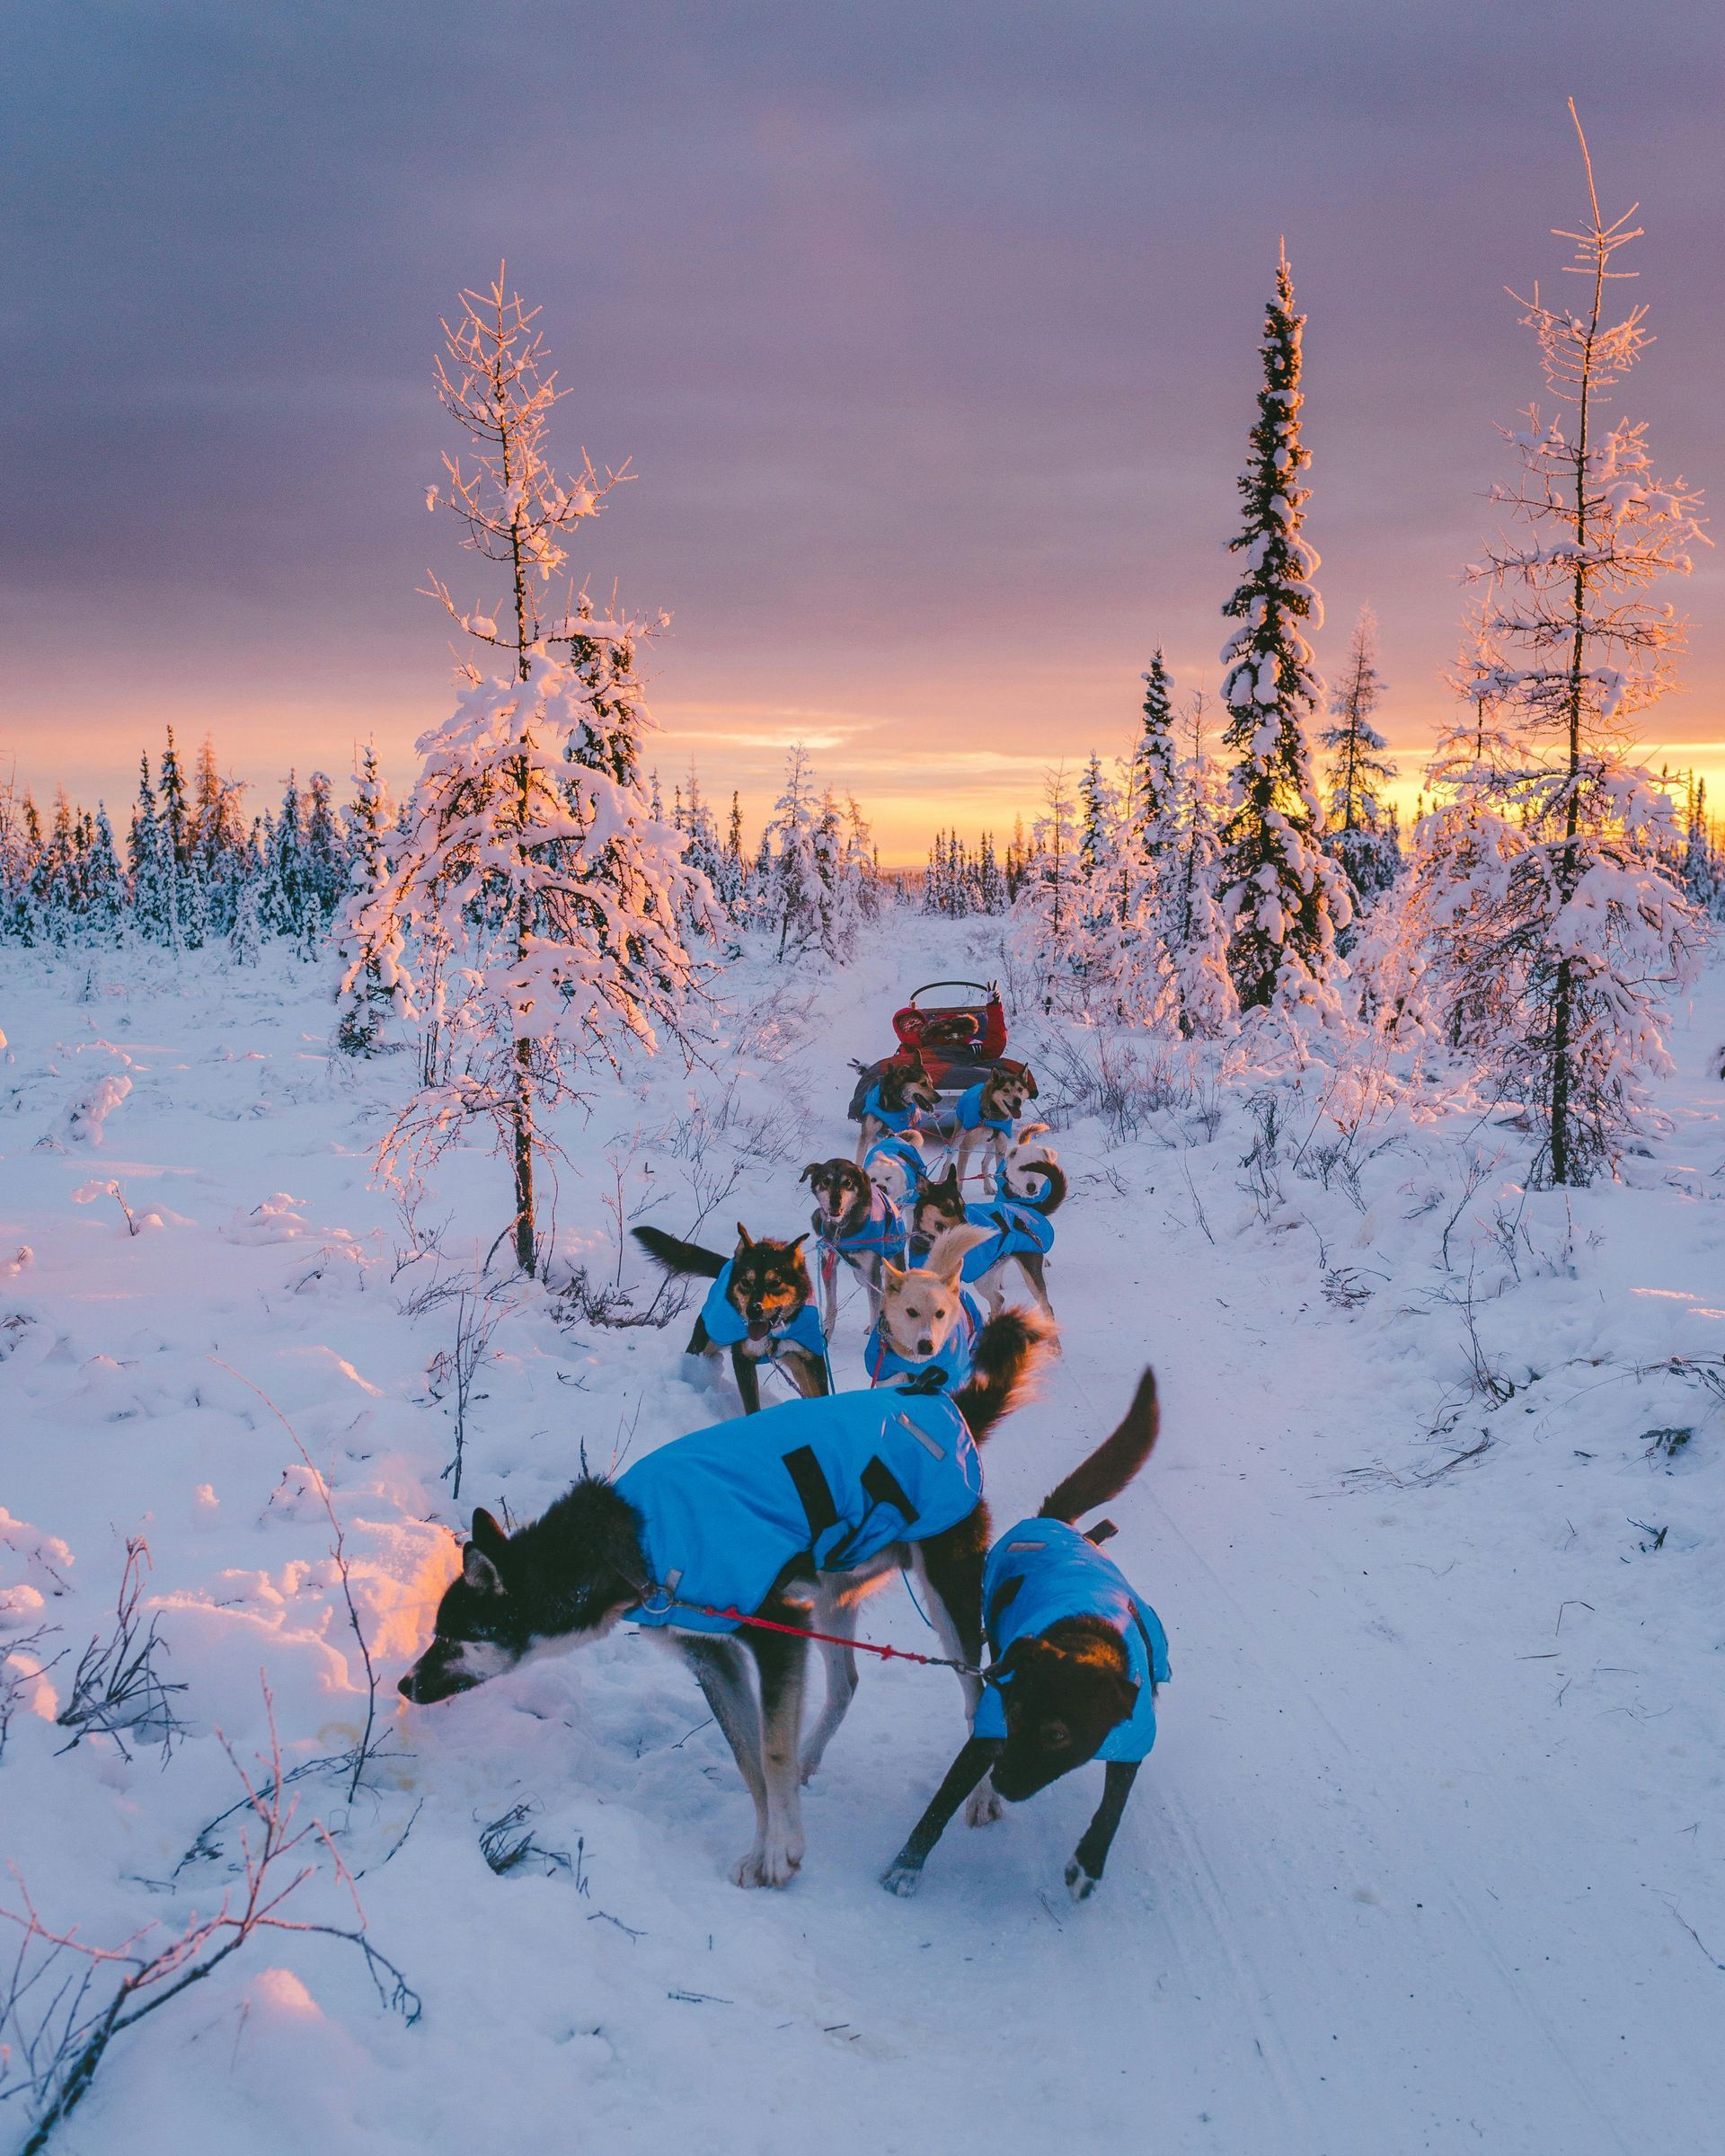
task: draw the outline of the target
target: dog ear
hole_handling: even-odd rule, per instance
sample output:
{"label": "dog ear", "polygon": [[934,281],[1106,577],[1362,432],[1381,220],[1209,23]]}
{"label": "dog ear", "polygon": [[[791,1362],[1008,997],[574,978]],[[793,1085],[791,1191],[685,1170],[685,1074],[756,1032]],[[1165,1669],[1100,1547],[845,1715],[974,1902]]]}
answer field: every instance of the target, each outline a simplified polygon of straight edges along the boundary
{"label": "dog ear", "polygon": [[462,1556],[462,1577],[470,1588],[479,1593],[492,1595],[501,1595],[505,1590],[496,1564],[472,1542],[464,1546]]}
{"label": "dog ear", "polygon": [[800,1252],[802,1245],[808,1239],[808,1232],[806,1231],[783,1246],[784,1255],[788,1258],[796,1257]]}
{"label": "dog ear", "polygon": [[825,1163],[814,1162],[810,1162],[802,1169],[798,1180],[800,1183],[812,1183],[813,1180],[820,1171]]}
{"label": "dog ear", "polygon": [[881,1263],[883,1278],[889,1290],[897,1291],[910,1276],[909,1269],[898,1267],[889,1260],[883,1258]]}
{"label": "dog ear", "polygon": [[753,1240],[746,1227],[740,1222],[737,1224],[739,1249],[750,1249],[754,1247]]}
{"label": "dog ear", "polygon": [[487,1509],[480,1508],[473,1513],[471,1533],[473,1545],[487,1556],[494,1558],[507,1546],[508,1536],[494,1516]]}
{"label": "dog ear", "polygon": [[1029,1096],[1033,1099],[1039,1097],[1039,1089],[1033,1074],[1027,1065],[1022,1072],[1022,1080],[1028,1091]]}

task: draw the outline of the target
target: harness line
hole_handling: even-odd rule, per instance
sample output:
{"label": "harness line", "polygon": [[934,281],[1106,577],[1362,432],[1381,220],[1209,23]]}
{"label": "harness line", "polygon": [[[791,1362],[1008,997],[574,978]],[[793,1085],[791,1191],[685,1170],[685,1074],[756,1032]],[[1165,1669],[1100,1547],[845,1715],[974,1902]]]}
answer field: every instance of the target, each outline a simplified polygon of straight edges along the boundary
{"label": "harness line", "polygon": [[[900,1659],[932,1666],[944,1666],[964,1674],[986,1678],[985,1670],[959,1659],[932,1656],[850,1637],[834,1635],[743,1613],[736,1608],[703,1604],[667,1595],[663,1608],[682,1609],[711,1617],[721,1617],[744,1625],[818,1642],[854,1648],[877,1655],[886,1660]],[[656,1589],[653,1595],[642,1599],[655,1601],[663,1589]]]}

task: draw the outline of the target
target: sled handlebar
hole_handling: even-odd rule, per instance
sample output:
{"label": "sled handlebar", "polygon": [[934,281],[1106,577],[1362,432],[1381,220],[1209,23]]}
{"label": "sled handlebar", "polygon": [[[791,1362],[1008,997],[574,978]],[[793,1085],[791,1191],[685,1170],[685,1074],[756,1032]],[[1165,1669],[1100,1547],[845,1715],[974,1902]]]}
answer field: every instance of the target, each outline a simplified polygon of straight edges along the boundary
{"label": "sled handlebar", "polygon": [[916,1007],[917,998],[935,989],[954,986],[974,990],[990,1001],[998,999],[997,985],[994,983],[983,984],[969,980],[942,980],[924,985],[910,994],[909,1003],[910,1008]]}

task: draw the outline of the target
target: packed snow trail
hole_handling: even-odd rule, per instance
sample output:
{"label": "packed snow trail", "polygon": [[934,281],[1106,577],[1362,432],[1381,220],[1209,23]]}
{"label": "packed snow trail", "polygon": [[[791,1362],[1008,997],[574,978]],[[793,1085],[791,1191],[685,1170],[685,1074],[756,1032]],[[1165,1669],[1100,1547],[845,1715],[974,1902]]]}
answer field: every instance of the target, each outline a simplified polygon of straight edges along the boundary
{"label": "packed snow trail", "polygon": [[[1162,1383],[1163,1436],[1142,1480],[1114,1504],[1117,1559],[1167,1622],[1174,1675],[1101,1889],[1075,1907],[1061,1872],[1100,1790],[1084,1769],[985,1831],[949,1830],[909,1903],[876,1882],[963,1736],[957,1685],[946,1673],[873,1665],[805,1803],[808,1859],[787,1893],[739,1893],[724,1873],[748,1837],[748,1799],[688,1677],[633,1630],[433,1710],[395,1709],[394,1757],[345,1824],[373,1934],[425,1996],[423,2021],[404,2028],[327,1945],[272,1941],[120,2045],[63,2142],[75,2153],[555,2147],[713,2155],[1139,2149],[1241,2156],[1391,2156],[1477,2147],[1499,2156],[1596,2156],[1711,2145],[1719,2116],[1718,1593],[1702,1576],[1721,1432],[1695,1414],[1694,1465],[1663,1479],[1614,1440],[1660,1418],[1615,1392],[1573,1410],[1531,1383],[1489,1419],[1493,1452],[1423,1487],[1411,1478],[1454,1332],[1420,1331],[1384,1207],[1357,1225],[1394,1279],[1359,1312],[1324,1302],[1310,1237],[1266,1228],[1242,1198],[1234,1127],[1187,1152],[1080,1124],[1055,1137],[1072,1183],[1049,1270],[1064,1352],[985,1456],[995,1523],[1016,1518],[1114,1424],[1146,1360]],[[406,1061],[327,1065],[328,1007],[303,972],[164,982],[75,1007],[81,973],[28,974],[11,954],[13,1052],[0,1256],[31,1246],[0,1308],[21,1316],[0,1378],[8,1515],[71,1547],[74,1594],[41,1603],[79,1646],[111,1601],[117,1538],[141,1526],[193,1732],[165,1766],[16,1719],[0,1772],[4,1841],[45,1912],[106,1940],[227,1883],[215,1864],[163,1886],[195,1833],[233,1794],[211,1728],[257,1742],[256,1670],[268,1668],[283,1735],[308,1754],[343,1743],[356,1704],[330,1597],[326,1530],[268,1416],[209,1364],[213,1354],[264,1386],[304,1435],[361,1551],[387,1680],[407,1661],[447,1566],[448,1424],[426,1365],[454,1337],[450,1303],[402,1312],[420,1271],[389,1278],[399,1225],[367,1181],[367,1152]],[[736,1411],[730,1385],[690,1382],[686,1316],[663,1331],[561,1326],[537,1308],[504,1321],[469,1435],[463,1500],[534,1513],[578,1470]],[[749,1130],[745,1177],[703,1234],[802,1226],[801,1162],[850,1149],[848,1056],[879,1053],[905,989],[986,963],[960,930],[896,919],[880,951],[791,1000],[764,967],[736,991],[781,1006],[748,1021]],[[1638,1294],[1718,1350],[1725,1321],[1685,1286],[1717,1276],[1718,1089],[1689,1080],[1658,1182],[1576,1200],[1577,1250],[1601,1249],[1527,1289],[1530,1356],[1617,1324]],[[689,1108],[681,1072],[666,1067],[571,1137],[569,1247],[604,1270],[604,1145]],[[495,1231],[500,1171],[465,1157],[439,1179],[453,1252]],[[552,1863],[495,1877],[479,1855],[478,1828],[521,1801]],[[91,1076],[124,1069],[102,1140],[37,1147]],[[867,1605],[865,1636],[932,1644],[897,1588]],[[858,1382],[862,1312],[850,1302],[835,1350],[841,1384]],[[1717,1004],[1681,1047],[1694,1073],[1720,1027]],[[1677,1523],[1657,1558],[1618,1522]],[[674,1191],[651,1216],[683,1228],[694,1206]],[[1473,1408],[1440,1461],[1473,1442]]]}

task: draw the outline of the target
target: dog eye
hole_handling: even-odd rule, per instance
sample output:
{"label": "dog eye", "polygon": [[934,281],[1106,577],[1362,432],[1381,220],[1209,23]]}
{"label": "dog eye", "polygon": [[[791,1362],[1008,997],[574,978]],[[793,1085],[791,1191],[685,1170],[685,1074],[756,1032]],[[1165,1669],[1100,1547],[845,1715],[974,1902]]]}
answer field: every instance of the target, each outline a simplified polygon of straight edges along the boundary
{"label": "dog eye", "polygon": [[1065,1748],[1070,1742],[1070,1731],[1066,1724],[1057,1721],[1043,1724],[1040,1733],[1042,1745],[1050,1749]]}

